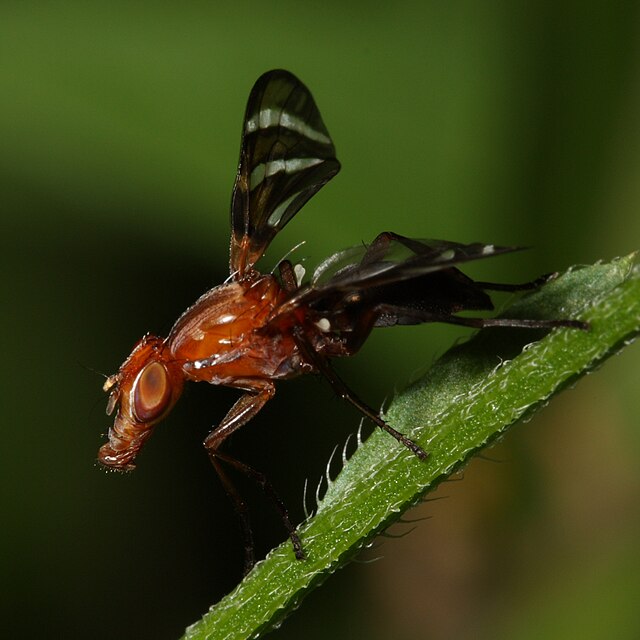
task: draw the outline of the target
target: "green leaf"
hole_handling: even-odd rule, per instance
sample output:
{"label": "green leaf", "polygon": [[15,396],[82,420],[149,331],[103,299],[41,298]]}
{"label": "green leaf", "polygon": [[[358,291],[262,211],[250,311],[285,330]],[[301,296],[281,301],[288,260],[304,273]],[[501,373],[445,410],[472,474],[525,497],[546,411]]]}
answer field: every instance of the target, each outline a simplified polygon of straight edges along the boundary
{"label": "green leaf", "polygon": [[480,331],[473,339],[448,351],[421,379],[395,398],[385,417],[393,427],[415,439],[430,455],[424,463],[379,430],[356,450],[334,481],[330,481],[314,515],[298,528],[307,557],[304,561],[296,561],[289,541],[274,549],[236,588],[186,631],[185,640],[241,639],[255,637],[279,624],[300,602],[304,595],[351,559],[368,542],[470,458],[478,450],[502,434],[510,426],[548,402],[550,398],[625,346],[640,332],[640,270],[633,266],[634,255],[605,264],[575,268],[537,291],[517,301],[504,313],[505,317],[578,319],[590,322],[591,330],[559,329],[549,332],[499,328]]}

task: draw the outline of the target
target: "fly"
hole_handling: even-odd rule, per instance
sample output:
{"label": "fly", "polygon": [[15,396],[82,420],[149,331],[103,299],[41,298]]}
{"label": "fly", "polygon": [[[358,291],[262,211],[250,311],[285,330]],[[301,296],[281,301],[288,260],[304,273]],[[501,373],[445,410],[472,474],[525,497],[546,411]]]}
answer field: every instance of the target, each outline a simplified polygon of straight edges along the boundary
{"label": "fly", "polygon": [[275,382],[308,373],[322,373],[338,394],[423,461],[428,456],[421,446],[388,425],[371,407],[359,399],[333,370],[331,359],[356,354],[374,327],[442,322],[472,327],[587,328],[584,323],[573,320],[555,320],[476,318],[457,316],[460,311],[494,309],[487,290],[515,291],[538,288],[549,278],[545,277],[521,285],[473,281],[456,267],[466,262],[514,251],[516,247],[412,239],[390,232],[380,233],[370,244],[338,252],[325,260],[305,283],[302,268],[285,259],[279,263],[276,274],[262,274],[254,266],[275,236],[313,195],[339,172],[340,167],[331,138],[309,90],[291,73],[277,69],[260,76],[249,95],[243,126],[239,166],[232,194],[231,219],[230,276],[226,282],[209,290],[181,315],[165,339],[147,334],[138,342],[117,373],[107,378],[103,389],[110,394],[106,413],[117,412],[106,443],[99,450],[98,459],[106,467],[130,472],[140,450],[156,426],[176,404],[186,380],[235,387],[243,393],[203,444],[239,516],[245,545],[245,572],[253,565],[253,544],[246,507],[227,475],[224,464],[253,478],[273,501],[287,529],[297,558],[304,558],[301,542],[284,506],[264,475],[220,450],[227,437],[254,418],[275,394]]}

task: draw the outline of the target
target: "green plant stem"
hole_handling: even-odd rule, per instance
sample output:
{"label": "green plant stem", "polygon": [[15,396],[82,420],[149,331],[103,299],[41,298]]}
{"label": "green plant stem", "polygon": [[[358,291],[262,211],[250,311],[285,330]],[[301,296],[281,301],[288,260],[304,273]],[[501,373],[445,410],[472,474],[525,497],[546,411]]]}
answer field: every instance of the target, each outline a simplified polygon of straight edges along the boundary
{"label": "green plant stem", "polygon": [[304,561],[296,561],[289,541],[277,547],[239,585],[185,632],[185,640],[241,639],[255,637],[279,623],[299,604],[304,595],[352,558],[365,544],[399,518],[402,513],[466,462],[472,454],[503,433],[508,427],[546,403],[552,397],[630,342],[640,332],[640,275],[631,256],[605,264],[573,269],[540,290],[516,302],[504,313],[505,317],[549,318],[575,318],[589,322],[591,330],[558,329],[546,334],[540,331],[495,329],[481,331],[471,340],[450,350],[416,383],[396,397],[385,417],[393,427],[415,439],[430,455],[424,463],[379,431],[358,447],[334,481],[330,481],[314,515],[298,528],[307,557]]}

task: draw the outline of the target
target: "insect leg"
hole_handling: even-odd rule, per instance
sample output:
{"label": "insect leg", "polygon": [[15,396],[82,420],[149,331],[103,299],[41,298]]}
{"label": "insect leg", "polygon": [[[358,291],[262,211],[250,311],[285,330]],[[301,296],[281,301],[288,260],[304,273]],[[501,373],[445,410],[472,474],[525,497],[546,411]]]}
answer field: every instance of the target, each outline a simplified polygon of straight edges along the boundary
{"label": "insect leg", "polygon": [[365,265],[383,260],[393,242],[396,242],[403,245],[417,255],[423,254],[424,252],[429,250],[422,242],[402,236],[393,232],[386,231],[378,234],[368,247],[361,261],[361,265]]}
{"label": "insect leg", "polygon": [[410,450],[421,460],[427,459],[428,454],[420,446],[404,435],[391,427],[370,407],[358,398],[349,388],[333,369],[327,359],[313,349],[308,343],[301,328],[296,328],[293,333],[298,348],[306,360],[313,364],[316,369],[326,378],[339,396],[353,405],[376,425],[385,431]]}
{"label": "insect leg", "polygon": [[244,548],[244,559],[243,576],[248,574],[255,563],[254,545],[253,534],[247,505],[238,492],[219,462],[220,454],[215,455],[210,455],[210,460],[220,480],[227,495],[231,501],[239,523],[242,540]]}
{"label": "insect leg", "polygon": [[274,504],[282,519],[293,545],[295,554],[298,559],[304,558],[299,537],[290,521],[286,508],[268,480],[264,475],[219,450],[220,446],[231,434],[251,420],[275,394],[275,385],[268,381],[251,381],[255,386],[255,393],[247,392],[238,399],[218,426],[207,437],[203,443],[214,467],[219,475],[225,491],[231,500],[239,520],[245,548],[245,574],[249,571],[254,564],[253,539],[246,504],[239,494],[226,474],[221,468],[219,461],[225,462],[254,480]]}
{"label": "insect leg", "polygon": [[234,404],[220,423],[205,439],[203,443],[208,452],[214,455],[222,443],[235,431],[249,422],[275,394],[275,387],[273,383],[268,381],[251,381],[256,386],[252,390],[244,393]]}
{"label": "insect leg", "polygon": [[540,276],[534,280],[529,282],[514,284],[494,283],[488,282],[474,281],[474,284],[485,290],[499,291],[512,292],[532,290],[538,289],[544,285],[558,277],[558,273],[554,272]]}
{"label": "insect leg", "polygon": [[475,328],[502,327],[536,329],[551,329],[559,327],[565,327],[578,329],[586,331],[589,330],[589,324],[578,320],[559,319],[555,320],[537,319],[501,318],[470,318],[451,315],[450,316],[434,317],[433,321]]}
{"label": "insect leg", "polygon": [[366,252],[361,261],[362,265],[381,260],[387,252],[390,245],[393,240],[396,239],[396,235],[392,232],[381,232],[368,246]]}
{"label": "insect leg", "polygon": [[[545,319],[495,318],[477,318],[440,314],[429,311],[403,308],[399,310],[393,306],[381,304],[377,307],[378,311],[391,317],[402,317],[404,324],[416,324],[430,322],[446,323],[480,329],[491,327],[501,327],[535,329],[551,329],[559,327],[565,327],[583,330],[589,330],[589,324],[578,320],[562,319],[549,320]],[[394,323],[388,322],[389,326]]]}
{"label": "insect leg", "polygon": [[218,452],[216,456],[256,482],[260,487],[268,498],[271,499],[279,514],[288,532],[294,548],[295,557],[299,560],[304,559],[304,553],[301,542],[289,517],[288,510],[268,479],[265,474],[254,469],[248,465],[226,454]]}

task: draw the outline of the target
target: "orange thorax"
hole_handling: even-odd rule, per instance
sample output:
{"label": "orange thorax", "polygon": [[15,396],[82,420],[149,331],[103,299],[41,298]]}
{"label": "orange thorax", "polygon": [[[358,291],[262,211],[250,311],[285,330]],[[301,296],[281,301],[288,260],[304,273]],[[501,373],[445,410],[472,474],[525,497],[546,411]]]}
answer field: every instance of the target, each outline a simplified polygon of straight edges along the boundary
{"label": "orange thorax", "polygon": [[298,352],[290,332],[266,331],[264,327],[287,296],[276,279],[270,275],[260,275],[215,287],[206,293],[178,319],[167,339],[167,345],[172,357],[183,362],[183,368],[187,379],[241,387],[242,378],[283,378],[295,375],[295,367],[291,360]]}

